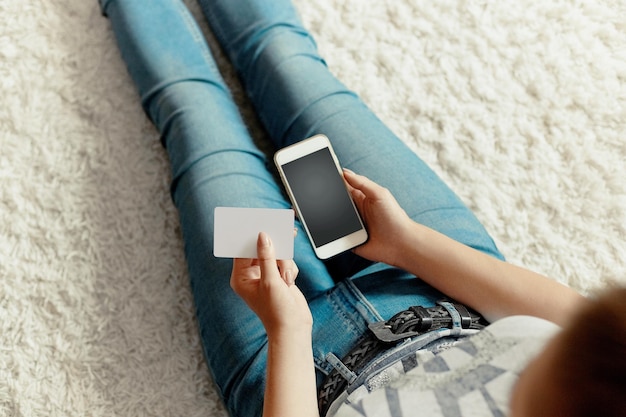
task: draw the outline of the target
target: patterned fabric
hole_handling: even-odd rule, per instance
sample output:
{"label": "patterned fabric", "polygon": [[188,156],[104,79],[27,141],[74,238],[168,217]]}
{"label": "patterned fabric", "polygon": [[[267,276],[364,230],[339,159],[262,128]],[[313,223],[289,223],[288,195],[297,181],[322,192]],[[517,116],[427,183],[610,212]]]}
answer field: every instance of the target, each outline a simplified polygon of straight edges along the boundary
{"label": "patterned fabric", "polygon": [[484,330],[449,346],[442,346],[433,350],[422,350],[369,379],[364,385],[351,394],[334,417],[374,416],[379,417],[505,417],[508,413],[508,406],[510,395],[521,371],[541,350],[545,344],[559,329],[555,324],[533,317],[517,316],[503,319],[489,326]]}

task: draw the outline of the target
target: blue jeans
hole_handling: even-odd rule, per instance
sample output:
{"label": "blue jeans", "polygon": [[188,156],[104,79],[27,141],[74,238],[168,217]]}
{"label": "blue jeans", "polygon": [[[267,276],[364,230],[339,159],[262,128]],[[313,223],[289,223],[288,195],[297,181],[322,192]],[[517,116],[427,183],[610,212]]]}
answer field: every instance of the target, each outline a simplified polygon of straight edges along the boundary
{"label": "blue jeans", "polygon": [[[190,279],[204,351],[215,382],[232,416],[261,415],[267,349],[265,332],[259,320],[231,290],[229,282],[232,261],[212,257],[213,209],[218,206],[285,208],[291,207],[265,156],[253,142],[195,22],[181,0],[100,0],[103,11],[109,18],[124,60],[139,92],[144,110],[158,129],[171,162],[172,198],[179,212]],[[492,239],[469,210],[451,190],[367,108],[362,101],[331,74],[289,0],[199,0],[206,17],[237,72],[276,149],[320,133],[329,137],[342,165],[387,187],[415,222],[422,223],[472,247],[502,259]],[[410,273],[382,264],[373,264],[348,253],[324,263],[317,259],[302,229],[295,240],[295,261],[301,269],[297,283],[307,298],[314,318],[313,343],[319,383],[332,367],[326,359],[329,352],[341,358],[366,331],[368,322],[386,319],[411,305],[431,306],[441,295]]]}

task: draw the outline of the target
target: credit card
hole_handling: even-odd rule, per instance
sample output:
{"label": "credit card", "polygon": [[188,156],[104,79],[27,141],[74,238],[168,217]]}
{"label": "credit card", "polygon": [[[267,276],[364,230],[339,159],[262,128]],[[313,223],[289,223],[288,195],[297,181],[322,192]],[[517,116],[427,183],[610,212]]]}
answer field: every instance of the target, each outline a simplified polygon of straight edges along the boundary
{"label": "credit card", "polygon": [[216,207],[214,213],[214,256],[226,258],[257,258],[256,244],[259,232],[266,232],[272,240],[276,255],[276,259],[293,259],[294,247],[294,211],[289,209],[246,208],[230,207]]}

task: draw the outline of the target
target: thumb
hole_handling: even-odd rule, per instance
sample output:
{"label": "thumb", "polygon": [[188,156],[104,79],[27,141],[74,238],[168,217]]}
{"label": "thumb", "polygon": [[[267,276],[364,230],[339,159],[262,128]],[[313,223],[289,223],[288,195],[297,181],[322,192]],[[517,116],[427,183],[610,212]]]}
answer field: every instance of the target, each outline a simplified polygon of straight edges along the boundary
{"label": "thumb", "polygon": [[275,251],[270,237],[264,232],[260,232],[257,239],[257,255],[261,272],[261,279],[263,280],[272,279],[276,277],[280,277],[277,264],[275,257]]}

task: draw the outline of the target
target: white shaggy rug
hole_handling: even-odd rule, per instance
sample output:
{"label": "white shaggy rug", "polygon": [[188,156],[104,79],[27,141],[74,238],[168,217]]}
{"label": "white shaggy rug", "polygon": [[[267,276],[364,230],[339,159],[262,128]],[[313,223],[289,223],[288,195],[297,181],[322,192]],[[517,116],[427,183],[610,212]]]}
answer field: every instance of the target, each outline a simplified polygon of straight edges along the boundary
{"label": "white shaggy rug", "polygon": [[[0,416],[226,416],[203,361],[188,286],[176,212],[169,198],[169,168],[156,132],[143,115],[109,28],[94,0],[0,0],[0,54]],[[440,173],[475,211],[511,262],[534,268],[587,294],[613,280],[626,283],[626,3],[620,0],[532,1],[296,0],[307,26],[313,31],[332,70],[362,97],[406,142]],[[226,66],[229,81],[237,84]]]}

